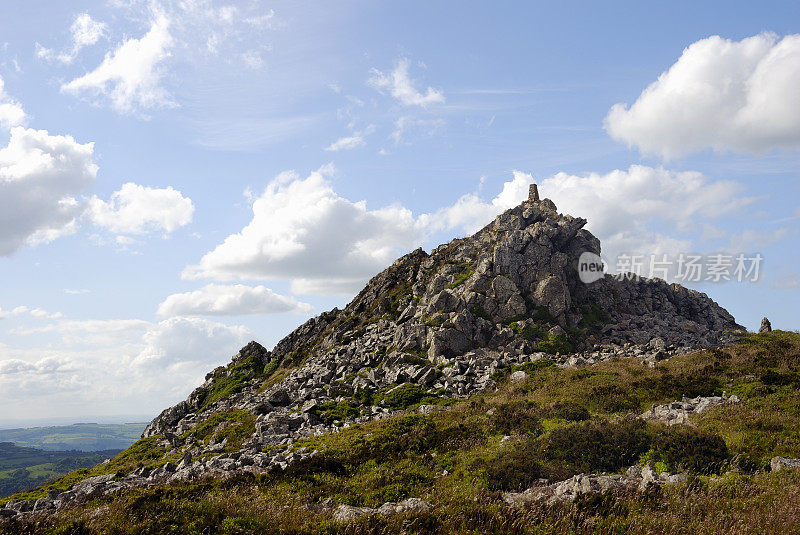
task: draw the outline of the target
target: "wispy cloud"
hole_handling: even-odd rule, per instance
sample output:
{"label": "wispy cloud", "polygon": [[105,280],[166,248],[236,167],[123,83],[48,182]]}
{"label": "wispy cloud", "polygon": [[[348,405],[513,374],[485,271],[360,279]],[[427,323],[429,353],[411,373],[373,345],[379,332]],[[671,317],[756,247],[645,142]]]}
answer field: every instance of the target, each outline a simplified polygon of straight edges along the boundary
{"label": "wispy cloud", "polygon": [[405,106],[420,106],[425,107],[432,104],[445,102],[445,97],[442,91],[429,86],[424,92],[420,92],[415,86],[415,82],[409,77],[410,62],[408,58],[400,58],[391,72],[385,73],[376,69],[372,69],[372,76],[368,79],[368,83],[380,92],[388,91],[393,97]]}

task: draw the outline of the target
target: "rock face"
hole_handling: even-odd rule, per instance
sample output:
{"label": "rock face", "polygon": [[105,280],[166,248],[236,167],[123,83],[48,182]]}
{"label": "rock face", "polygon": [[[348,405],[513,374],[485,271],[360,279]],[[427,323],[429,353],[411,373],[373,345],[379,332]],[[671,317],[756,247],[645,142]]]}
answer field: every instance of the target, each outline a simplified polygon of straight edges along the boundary
{"label": "rock face", "polygon": [[772,331],[771,322],[767,319],[769,318],[764,317],[761,322],[760,328],[759,329],[759,333],[767,333]]}
{"label": "rock face", "polygon": [[[166,464],[152,471],[142,469],[117,480],[98,483],[90,492],[111,492],[123,485],[134,486],[243,471],[281,470],[310,454],[288,448],[295,440],[337,430],[351,423],[386,417],[429,396],[464,397],[494,385],[493,374],[503,367],[548,358],[563,366],[582,365],[624,356],[655,362],[688,349],[717,345],[726,341],[726,331],[742,329],[727,312],[704,294],[658,280],[620,280],[607,276],[587,285],[578,278],[577,263],[582,252],[600,253],[600,241],[583,228],[586,220],[558,213],[553,203],[532,193],[531,199],[505,212],[474,235],[439,246],[429,254],[420,249],[407,254],[373,278],[343,310],[334,309],[309,320],[269,350],[254,341],[243,348],[227,366],[215,368],[187,399],[165,410],[146,427],[142,437],[156,437],[181,464]],[[224,431],[236,414],[247,437],[233,448]],[[514,380],[526,380],[521,373]]]}

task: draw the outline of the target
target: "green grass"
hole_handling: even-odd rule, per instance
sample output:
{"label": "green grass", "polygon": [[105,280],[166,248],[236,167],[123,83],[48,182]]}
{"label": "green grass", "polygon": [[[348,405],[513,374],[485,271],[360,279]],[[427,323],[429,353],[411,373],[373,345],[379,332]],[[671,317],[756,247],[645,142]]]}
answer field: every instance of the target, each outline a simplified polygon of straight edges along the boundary
{"label": "green grass", "polygon": [[[800,334],[776,332],[769,335],[748,335],[732,347],[676,357],[650,368],[632,359],[620,359],[580,369],[559,368],[542,360],[522,366],[531,378],[512,384],[498,374],[499,389],[453,404],[449,410],[424,415],[412,413],[352,426],[339,432],[300,441],[293,446],[316,450],[316,455],[275,474],[238,476],[228,481],[182,483],[130,492],[116,499],[103,498],[69,512],[60,513],[35,529],[57,529],[89,532],[282,533],[617,533],[789,533],[800,530],[800,471],[757,472],[774,455],[800,458],[800,399],[794,385],[800,377]],[[508,507],[500,500],[500,491],[523,489],[540,476],[555,482],[581,472],[619,470],[642,459],[652,461],[659,467],[691,473],[690,481],[643,494],[634,492],[589,498],[567,505],[535,505],[522,511]],[[626,416],[685,395],[704,395],[720,391],[747,393],[741,404],[713,409],[691,418],[695,427],[656,425]],[[371,506],[408,497],[421,497],[436,505],[429,513],[385,518],[365,518],[348,527],[333,523],[329,513],[312,511],[304,506],[331,498],[337,503]],[[725,474],[736,454],[747,457],[742,474]],[[149,460],[146,443],[132,457],[143,463]],[[122,457],[114,462],[117,468],[131,467],[133,459]],[[93,517],[88,514],[102,504],[110,507],[107,513]],[[420,394],[409,391],[400,397],[404,406]],[[337,404],[323,410],[348,411]],[[516,437],[501,445],[502,436]]]}
{"label": "green grass", "polygon": [[449,284],[448,288],[452,289],[461,285],[475,273],[476,265],[474,262],[461,262],[457,264],[457,271],[453,274],[454,278],[453,282]]}
{"label": "green grass", "polygon": [[227,439],[223,452],[236,451],[241,448],[242,443],[251,437],[255,429],[255,418],[251,413],[241,410],[234,410],[215,413],[195,427],[185,432],[182,438],[186,439],[191,437],[204,443],[215,442],[221,442]]}

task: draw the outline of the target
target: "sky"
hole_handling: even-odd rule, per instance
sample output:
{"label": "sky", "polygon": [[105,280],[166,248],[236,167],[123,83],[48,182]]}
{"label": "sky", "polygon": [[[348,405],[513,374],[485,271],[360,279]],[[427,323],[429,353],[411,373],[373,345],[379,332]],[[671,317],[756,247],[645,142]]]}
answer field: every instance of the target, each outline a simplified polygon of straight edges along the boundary
{"label": "sky", "polygon": [[146,420],[183,398],[251,339],[270,347],[311,316],[348,302],[368,279],[404,253],[469,235],[526,198],[531,181],[564,212],[588,219],[587,228],[601,239],[608,272],[641,271],[706,292],[751,330],[767,315],[775,328],[797,330],[800,295],[800,4],[787,2],[295,2],[183,0],[38,2],[6,0],[0,22],[0,426],[50,422]]}

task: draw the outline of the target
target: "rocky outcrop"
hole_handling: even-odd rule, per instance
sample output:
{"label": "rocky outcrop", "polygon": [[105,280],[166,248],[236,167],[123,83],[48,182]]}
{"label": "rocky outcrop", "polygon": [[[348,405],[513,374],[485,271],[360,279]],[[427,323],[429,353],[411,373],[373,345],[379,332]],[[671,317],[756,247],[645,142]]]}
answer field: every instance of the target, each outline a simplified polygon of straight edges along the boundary
{"label": "rocky outcrop", "polygon": [[419,498],[411,498],[398,502],[388,502],[376,508],[348,506],[343,504],[336,507],[333,512],[332,517],[335,521],[344,523],[352,521],[364,516],[375,515],[388,516],[396,514],[411,512],[412,513],[424,512],[431,508],[431,504]]}
{"label": "rocky outcrop", "polygon": [[800,459],[791,458],[787,458],[776,456],[771,459],[770,464],[770,470],[773,472],[777,472],[781,470],[788,469],[796,469],[800,468]]}
{"label": "rocky outcrop", "polygon": [[770,332],[772,331],[771,322],[767,319],[769,318],[764,317],[761,322],[761,324],[758,332],[761,334]]}
{"label": "rocky outcrop", "polygon": [[[704,294],[658,280],[617,280],[609,276],[586,285],[579,280],[577,261],[583,252],[601,253],[599,240],[583,228],[586,220],[558,213],[551,200],[531,200],[507,211],[472,236],[441,245],[429,254],[420,249],[403,256],[378,275],[342,310],[334,309],[307,321],[269,350],[254,341],[242,348],[229,365],[212,370],[187,399],[165,410],[147,426],[142,437],[158,437],[172,459],[181,458],[180,464],[166,463],[152,471],[143,467],[123,477],[90,483],[86,493],[82,483],[45,503],[58,504],[96,494],[113,492],[126,486],[152,485],[175,479],[221,476],[239,471],[281,470],[309,454],[290,447],[299,439],[336,431],[350,424],[387,417],[428,397],[466,397],[494,386],[497,370],[546,358],[561,366],[583,366],[614,358],[632,357],[649,365],[694,348],[720,345],[731,338],[726,332],[741,329],[730,315]],[[227,439],[216,439],[229,424],[228,415],[250,414],[248,437],[232,451]],[[524,372],[513,375],[513,380],[524,380]]]}
{"label": "rocky outcrop", "polygon": [[653,406],[652,409],[642,414],[642,418],[649,421],[662,422],[669,425],[684,424],[690,424],[690,417],[694,414],[698,414],[715,407],[736,404],[740,402],[739,398],[736,395],[726,396],[724,392],[722,396],[700,396],[693,398],[688,398],[684,397],[681,401],[676,401],[666,404]]}
{"label": "rocky outcrop", "polygon": [[[146,428],[144,436],[168,433],[181,434],[211,413],[236,407],[265,414],[275,407],[300,405],[312,399],[320,403],[345,398],[360,390],[377,391],[389,385],[410,382],[429,388],[444,388],[450,395],[465,395],[473,392],[471,377],[483,377],[479,370],[541,353],[574,366],[624,354],[656,361],[690,348],[714,346],[726,340],[724,331],[741,329],[727,312],[703,294],[658,280],[617,280],[608,276],[588,285],[580,282],[576,265],[581,252],[600,253],[600,242],[583,228],[585,220],[557,213],[551,200],[528,201],[505,212],[473,236],[442,245],[428,254],[419,249],[405,256],[372,279],[344,310],[335,309],[306,322],[269,351],[254,342],[242,349],[229,366],[215,369],[189,398],[161,414]],[[223,399],[213,399],[221,383],[242,383]],[[281,382],[263,389],[277,367],[289,371]],[[458,372],[444,378],[430,369],[435,365],[453,366]]]}
{"label": "rocky outcrop", "polygon": [[520,493],[510,492],[503,493],[502,497],[503,501],[510,505],[520,507],[536,503],[572,502],[576,500],[594,495],[613,493],[644,491],[663,484],[683,482],[688,478],[685,474],[677,474],[671,475],[665,472],[658,474],[651,464],[643,467],[637,465],[631,467],[623,474],[578,474],[566,480],[550,484],[545,479],[538,484]]}

